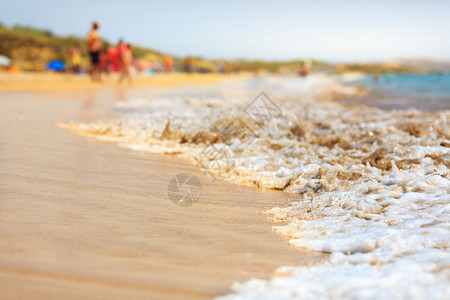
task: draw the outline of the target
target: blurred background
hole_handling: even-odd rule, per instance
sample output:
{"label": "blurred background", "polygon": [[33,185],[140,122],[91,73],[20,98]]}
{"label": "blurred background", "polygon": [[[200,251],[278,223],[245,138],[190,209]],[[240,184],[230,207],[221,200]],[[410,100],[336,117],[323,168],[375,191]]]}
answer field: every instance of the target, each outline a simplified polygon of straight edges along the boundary
{"label": "blurred background", "polygon": [[[280,73],[298,73],[305,63],[314,66],[314,71],[345,72],[415,72],[445,71],[450,69],[450,41],[448,37],[450,1],[324,1],[193,1],[170,0],[166,1],[117,1],[92,1],[16,0],[0,2],[0,62],[2,70],[12,72],[35,71],[70,71],[81,74],[87,72],[89,65],[85,40],[93,19],[100,22],[99,33],[104,41],[105,51],[110,52],[121,39],[133,45],[134,67],[138,71],[150,74],[167,71],[187,71],[187,64],[191,65],[191,72],[238,72],[242,71]],[[105,71],[117,71],[112,67],[107,65]]]}

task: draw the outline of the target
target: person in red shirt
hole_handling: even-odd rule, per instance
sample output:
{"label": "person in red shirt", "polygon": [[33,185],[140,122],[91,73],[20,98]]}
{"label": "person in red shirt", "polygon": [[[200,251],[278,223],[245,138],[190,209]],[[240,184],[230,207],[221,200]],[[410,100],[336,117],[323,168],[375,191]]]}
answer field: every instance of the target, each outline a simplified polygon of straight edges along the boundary
{"label": "person in red shirt", "polygon": [[110,69],[111,72],[115,72],[119,71],[119,60],[118,51],[116,47],[110,47],[109,51]]}
{"label": "person in red shirt", "polygon": [[131,68],[133,61],[132,47],[129,43],[123,50],[122,54],[121,55],[121,69],[120,74],[121,72],[118,82],[119,84],[126,79],[128,79],[127,80],[130,86],[132,83],[131,72]]}
{"label": "person in red shirt", "polygon": [[102,51],[100,54],[100,64],[99,62],[100,67],[100,71],[103,73],[109,73],[110,67],[109,69],[110,62],[110,58],[109,54],[110,48],[109,46],[106,46]]}
{"label": "person in red shirt", "polygon": [[117,48],[117,52],[119,63],[119,68],[121,71],[123,63],[122,62],[122,58],[124,53],[127,49],[127,45],[126,44],[123,40],[119,40],[119,42]]}
{"label": "person in red shirt", "polygon": [[164,58],[164,68],[166,72],[170,73],[172,70],[172,64],[173,66],[172,57],[169,55],[165,55]]}

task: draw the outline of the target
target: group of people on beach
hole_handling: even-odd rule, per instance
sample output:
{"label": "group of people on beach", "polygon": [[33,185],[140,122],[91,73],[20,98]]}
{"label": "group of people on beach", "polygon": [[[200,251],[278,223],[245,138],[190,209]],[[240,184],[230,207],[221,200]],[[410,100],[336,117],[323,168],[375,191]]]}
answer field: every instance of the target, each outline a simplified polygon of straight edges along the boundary
{"label": "group of people on beach", "polygon": [[120,73],[118,82],[121,83],[126,79],[130,85],[132,83],[131,72],[131,68],[133,61],[132,45],[126,43],[121,39],[116,47],[104,46],[102,40],[98,31],[100,22],[94,21],[87,37],[86,42],[90,57],[91,65],[90,73],[92,81],[101,82],[102,78],[101,76],[102,72],[119,71]]}

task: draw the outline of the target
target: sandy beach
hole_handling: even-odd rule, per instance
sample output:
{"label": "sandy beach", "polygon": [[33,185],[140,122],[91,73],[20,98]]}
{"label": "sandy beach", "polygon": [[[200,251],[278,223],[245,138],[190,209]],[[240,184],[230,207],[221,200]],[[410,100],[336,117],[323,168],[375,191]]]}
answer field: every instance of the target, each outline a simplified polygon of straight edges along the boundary
{"label": "sandy beach", "polygon": [[450,1],[386,1],[350,3],[346,1],[292,1],[259,3],[236,1],[186,3],[182,1],[84,1],[26,0],[1,3],[0,29],[0,299],[87,299],[356,300],[450,300],[450,43],[444,37],[450,26]]}
{"label": "sandy beach", "polygon": [[[71,74],[61,74],[49,72],[47,73],[26,73],[14,74],[0,73],[0,92],[37,91],[64,91],[71,90],[73,91],[91,89],[116,88],[118,87],[117,81],[119,76],[118,74],[109,74],[103,77],[103,83],[92,82],[88,75],[83,76],[79,76]],[[137,74],[133,76],[132,88],[159,87],[174,87],[183,84],[209,84],[217,82],[227,77],[220,74],[187,74],[177,73],[166,74],[161,74],[150,75],[142,74]],[[123,83],[120,87],[126,88],[130,87],[127,83]]]}
{"label": "sandy beach", "polygon": [[[285,239],[271,230],[272,223],[257,211],[287,204],[288,200],[285,193],[239,186],[220,180],[212,183],[200,169],[183,160],[174,157],[129,151],[115,146],[91,141],[56,127],[57,122],[86,121],[112,116],[111,105],[118,100],[147,95],[149,89],[122,90],[97,88],[84,78],[48,79],[47,75],[32,76],[25,78],[1,76],[0,93],[0,161],[0,299],[108,298],[185,299],[206,299],[229,293],[231,284],[236,281],[244,281],[254,278],[270,278],[276,268],[282,265],[310,265],[326,257],[316,252],[297,249],[288,245]],[[174,205],[167,197],[167,185],[171,177],[181,172],[190,172],[202,180],[202,198],[192,207],[184,208]],[[194,84],[218,81],[218,76],[200,75],[190,76],[170,75],[154,77],[152,84],[136,78],[136,87],[153,86],[165,87],[177,85],[181,82]],[[104,85],[111,88],[112,82]]]}

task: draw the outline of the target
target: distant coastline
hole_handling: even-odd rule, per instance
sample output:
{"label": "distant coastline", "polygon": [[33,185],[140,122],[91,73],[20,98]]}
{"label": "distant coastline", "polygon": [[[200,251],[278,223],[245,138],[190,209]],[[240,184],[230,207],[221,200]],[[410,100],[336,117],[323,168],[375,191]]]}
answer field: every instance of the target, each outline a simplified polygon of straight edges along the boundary
{"label": "distant coastline", "polygon": [[[271,73],[284,74],[297,74],[301,65],[307,62],[312,64],[312,72],[324,72],[334,74],[341,74],[359,72],[370,74],[399,73],[425,73],[450,71],[450,61],[443,61],[428,59],[408,59],[377,63],[355,63],[335,64],[318,60],[300,59],[285,61],[269,61],[254,59],[212,60],[194,56],[184,57],[173,56],[173,62],[174,70],[181,71],[185,59],[189,58],[193,59],[197,67],[197,72],[206,73],[219,72],[219,65],[225,61],[230,72],[251,72],[255,74]],[[84,57],[83,62],[84,66],[88,67],[87,51],[84,37],[74,36],[59,36],[48,30],[24,26],[8,27],[0,23],[0,54],[9,57],[20,70],[30,72],[38,72],[45,71],[46,64],[52,60],[69,61],[69,50],[71,46],[76,45],[80,46]],[[160,62],[164,59],[165,52],[134,45],[134,55],[136,59]],[[105,44],[114,45],[117,41],[105,41]]]}

